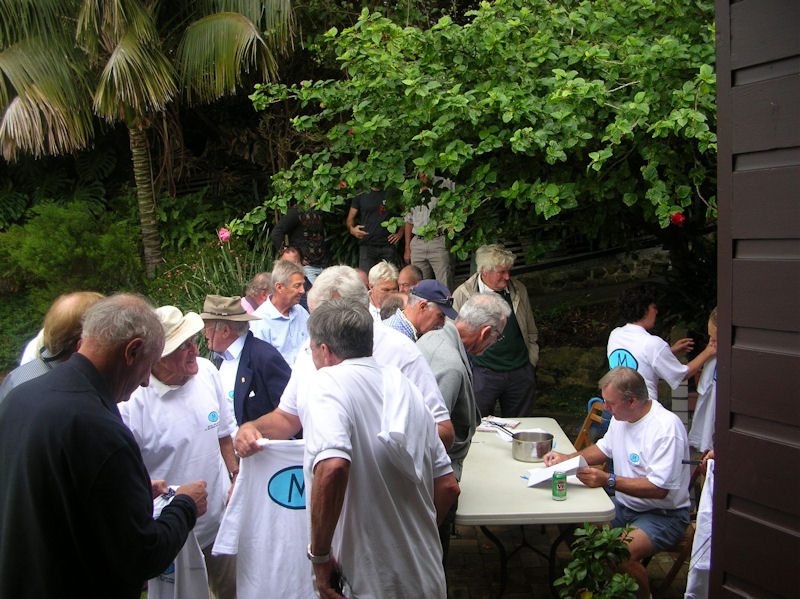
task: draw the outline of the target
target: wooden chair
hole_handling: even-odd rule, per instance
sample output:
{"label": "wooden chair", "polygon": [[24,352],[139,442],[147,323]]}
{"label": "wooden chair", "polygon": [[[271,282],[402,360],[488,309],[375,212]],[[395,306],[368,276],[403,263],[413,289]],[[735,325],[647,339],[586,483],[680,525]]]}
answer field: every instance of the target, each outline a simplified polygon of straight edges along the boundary
{"label": "wooden chair", "polygon": [[[653,599],[662,599],[665,595],[684,563],[688,562],[691,556],[695,530],[695,523],[696,513],[692,513],[692,520],[686,529],[683,538],[674,546],[662,553],[669,553],[674,555],[672,566],[657,588],[651,589]],[[698,464],[693,470],[690,479],[689,488],[690,493],[698,483],[702,484],[702,473]],[[646,566],[654,556],[642,561]]]}
{"label": "wooden chair", "polygon": [[606,404],[600,401],[593,401],[590,406],[588,414],[575,440],[574,445],[576,451],[579,451],[592,443],[590,436],[590,429],[593,423],[602,424],[602,413]]}

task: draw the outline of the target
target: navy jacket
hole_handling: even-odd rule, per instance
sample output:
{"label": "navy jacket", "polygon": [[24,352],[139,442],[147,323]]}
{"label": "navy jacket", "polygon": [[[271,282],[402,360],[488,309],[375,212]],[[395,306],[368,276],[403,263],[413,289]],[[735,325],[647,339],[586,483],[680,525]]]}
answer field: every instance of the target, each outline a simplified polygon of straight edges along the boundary
{"label": "navy jacket", "polygon": [[234,409],[236,420],[239,425],[257,418],[274,410],[278,405],[282,394],[291,374],[291,369],[283,357],[272,345],[254,337],[252,332],[248,332],[240,358],[234,389]]}

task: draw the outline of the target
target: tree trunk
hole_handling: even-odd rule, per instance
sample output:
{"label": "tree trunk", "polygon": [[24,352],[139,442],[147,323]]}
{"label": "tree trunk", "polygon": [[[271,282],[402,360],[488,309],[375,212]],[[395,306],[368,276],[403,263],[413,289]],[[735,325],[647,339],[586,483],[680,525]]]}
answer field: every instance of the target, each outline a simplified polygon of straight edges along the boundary
{"label": "tree trunk", "polygon": [[152,173],[146,135],[144,130],[135,125],[129,127],[130,148],[132,153],[133,168],[142,235],[142,244],[147,278],[154,278],[157,267],[161,262],[161,242],[156,219],[156,206],[153,187]]}

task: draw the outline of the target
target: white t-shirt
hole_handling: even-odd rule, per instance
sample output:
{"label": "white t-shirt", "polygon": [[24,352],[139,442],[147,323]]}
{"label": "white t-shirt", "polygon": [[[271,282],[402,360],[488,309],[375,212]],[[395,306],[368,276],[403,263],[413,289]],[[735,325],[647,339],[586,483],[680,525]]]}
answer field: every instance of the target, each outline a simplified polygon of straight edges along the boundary
{"label": "white t-shirt", "polygon": [[[434,479],[452,471],[449,460],[436,432],[436,428],[417,391],[411,383],[394,368],[379,366],[372,357],[347,360],[335,366],[320,369],[313,378],[311,396],[299,404],[306,445],[304,468],[309,498],[313,487],[313,468],[320,461],[335,457],[350,461],[349,479],[343,507],[333,539],[333,551],[355,596],[386,599],[414,597],[430,599],[445,599],[446,587],[434,503]],[[403,439],[407,453],[405,462],[381,437],[388,428],[394,439]],[[416,461],[420,467],[419,483],[410,483],[408,466]]]}
{"label": "white t-shirt", "polygon": [[240,461],[240,472],[213,548],[212,554],[237,554],[237,599],[262,599],[266,597],[279,597],[283,599],[305,599],[316,596],[311,567],[306,557],[308,530],[305,487],[303,473],[304,440],[268,441],[265,449]]}
{"label": "white t-shirt", "polygon": [[609,336],[607,347],[607,354],[610,368],[625,366],[636,369],[646,382],[650,400],[658,400],[658,378],[664,379],[672,389],[677,389],[688,371],[688,366],[682,363],[675,357],[666,341],[649,333],[641,326],[629,323],[622,327],[615,328]]}
{"label": "white t-shirt", "polygon": [[[378,364],[395,366],[418,388],[436,423],[450,420],[450,415],[430,366],[414,342],[401,333],[385,326],[373,325],[373,356]],[[311,355],[306,349],[309,345],[308,339],[299,352],[289,381],[281,397],[279,408],[286,413],[298,416],[298,396],[305,397],[309,391],[309,383],[316,371]]]}
{"label": "white t-shirt", "polygon": [[[147,599],[210,599],[207,573],[204,556],[193,531],[190,531],[184,544],[173,562],[162,573],[148,581],[147,594]],[[154,499],[153,519],[157,519],[160,515],[162,509],[172,501],[175,495],[163,495]],[[173,491],[178,488],[173,486]]]}
{"label": "white t-shirt", "polygon": [[641,512],[656,509],[676,509],[690,506],[689,489],[690,467],[680,462],[689,458],[689,449],[684,425],[677,416],[656,402],[651,402],[651,408],[648,413],[636,422],[621,422],[612,417],[608,430],[604,437],[597,441],[597,447],[607,456],[614,460],[614,471],[617,476],[631,478],[645,478],[658,487],[669,491],[664,499],[637,498],[618,491],[616,496],[619,502],[632,510]]}
{"label": "white t-shirt", "polygon": [[230,435],[235,425],[234,417],[224,396],[218,373],[211,361],[197,357],[198,373],[185,384],[177,388],[165,385],[151,376],[149,387],[137,387],[129,401],[117,404],[124,422],[131,430],[141,451],[143,460],[151,479],[165,479],[168,485],[180,485],[200,480],[207,481],[208,501],[207,513],[198,518],[194,531],[201,547],[205,548],[213,542],[224,510],[230,483],[226,467],[220,453],[219,438]]}
{"label": "white t-shirt", "polygon": [[703,368],[697,388],[698,394],[698,399],[691,426],[688,436],[690,446],[702,452],[713,449],[713,438],[715,422],[717,358],[713,357],[706,362]]}

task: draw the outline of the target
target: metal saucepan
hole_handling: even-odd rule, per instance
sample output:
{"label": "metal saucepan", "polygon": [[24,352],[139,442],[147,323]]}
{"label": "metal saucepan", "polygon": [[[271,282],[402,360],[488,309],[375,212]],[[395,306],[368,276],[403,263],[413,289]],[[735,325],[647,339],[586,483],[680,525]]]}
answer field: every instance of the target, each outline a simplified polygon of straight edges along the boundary
{"label": "metal saucepan", "polygon": [[516,460],[526,462],[541,462],[545,454],[552,450],[553,444],[553,435],[549,433],[539,432],[527,432],[523,431],[512,434],[512,457]]}

